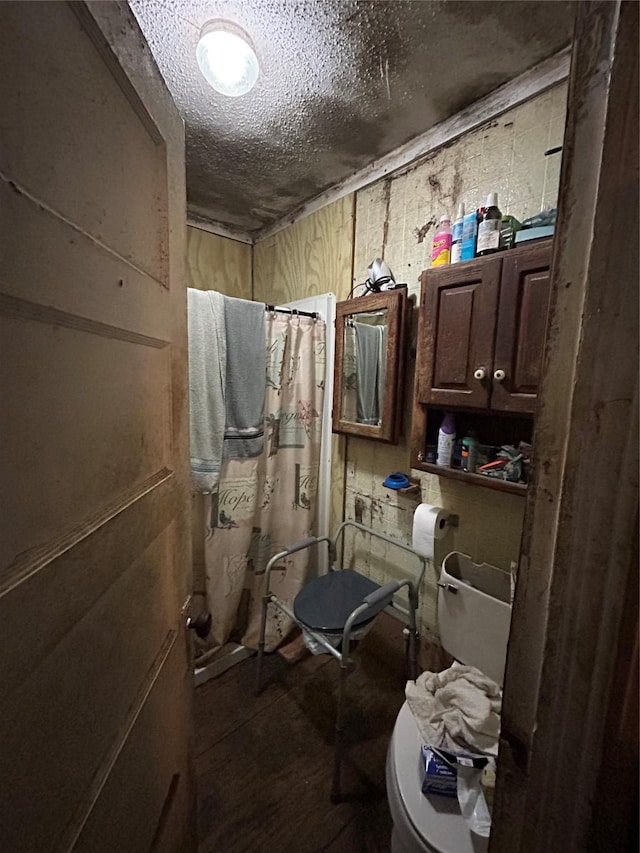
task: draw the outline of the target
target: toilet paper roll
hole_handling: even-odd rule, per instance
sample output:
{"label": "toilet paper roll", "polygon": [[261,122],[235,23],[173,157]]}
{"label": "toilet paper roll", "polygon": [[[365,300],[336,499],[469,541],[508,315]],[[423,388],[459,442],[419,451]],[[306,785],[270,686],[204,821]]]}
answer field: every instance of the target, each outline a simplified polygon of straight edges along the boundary
{"label": "toilet paper roll", "polygon": [[446,522],[449,517],[450,513],[441,507],[425,503],[421,503],[414,512],[412,546],[417,552],[433,561],[435,550],[435,541],[444,537],[446,530]]}

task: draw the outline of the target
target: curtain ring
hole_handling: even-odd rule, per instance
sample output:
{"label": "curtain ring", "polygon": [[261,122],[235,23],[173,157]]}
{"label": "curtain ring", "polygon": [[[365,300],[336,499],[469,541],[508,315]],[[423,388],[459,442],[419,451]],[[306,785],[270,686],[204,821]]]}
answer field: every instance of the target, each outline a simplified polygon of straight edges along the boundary
{"label": "curtain ring", "polygon": [[296,327],[300,327],[300,324],[301,320],[300,315],[298,309],[292,309],[292,313],[295,319],[297,316],[298,323],[297,321]]}

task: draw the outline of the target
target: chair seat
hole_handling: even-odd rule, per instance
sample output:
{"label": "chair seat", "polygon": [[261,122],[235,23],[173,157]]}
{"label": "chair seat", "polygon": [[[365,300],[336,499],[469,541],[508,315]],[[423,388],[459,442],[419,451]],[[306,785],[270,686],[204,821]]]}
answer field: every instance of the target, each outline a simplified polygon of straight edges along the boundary
{"label": "chair seat", "polygon": [[[380,585],[353,570],[346,569],[330,572],[315,579],[302,588],[295,598],[293,604],[294,614],[299,621],[310,628],[327,633],[342,633],[347,619],[351,612],[363,602],[364,597],[379,589]],[[372,620],[377,613],[386,606],[387,602],[383,601],[369,610],[354,622],[353,628],[361,627]]]}

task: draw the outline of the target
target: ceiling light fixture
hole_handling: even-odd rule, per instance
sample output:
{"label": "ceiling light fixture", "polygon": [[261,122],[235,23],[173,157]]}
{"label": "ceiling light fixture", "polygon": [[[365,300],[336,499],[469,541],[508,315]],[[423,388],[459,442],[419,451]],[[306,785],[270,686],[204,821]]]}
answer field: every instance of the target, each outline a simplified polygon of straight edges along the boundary
{"label": "ceiling light fixture", "polygon": [[231,97],[238,97],[250,91],[256,83],[259,72],[258,60],[249,38],[240,28],[226,21],[217,20],[207,23],[202,29],[196,52],[197,61],[201,71],[207,81],[216,91]]}

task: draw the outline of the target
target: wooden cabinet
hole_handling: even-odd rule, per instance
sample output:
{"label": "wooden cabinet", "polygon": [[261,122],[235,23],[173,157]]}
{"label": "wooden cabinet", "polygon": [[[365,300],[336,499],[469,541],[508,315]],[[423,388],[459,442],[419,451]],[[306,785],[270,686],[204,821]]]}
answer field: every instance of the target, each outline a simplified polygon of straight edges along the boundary
{"label": "wooden cabinet", "polygon": [[[542,367],[550,289],[551,241],[545,241],[484,258],[423,272],[419,314],[411,465],[425,471],[436,467],[424,462],[427,442],[427,418],[430,410],[440,417],[443,410],[462,410],[482,416],[482,425],[494,442],[507,443],[498,439],[507,416],[522,416],[530,434]],[[438,468],[437,473],[470,477],[454,470]],[[505,436],[514,434],[513,422],[504,429]],[[494,486],[496,482],[480,477],[472,478]]]}
{"label": "wooden cabinet", "polygon": [[492,258],[423,272],[419,324],[417,362],[418,399],[422,403],[428,403],[446,408],[454,406],[485,408],[490,404],[490,382],[474,379],[474,373],[481,368],[488,376],[493,357],[494,331],[500,284],[501,260]]}
{"label": "wooden cabinet", "polygon": [[426,270],[422,276],[416,378],[418,402],[444,408],[457,407],[486,409],[534,414],[541,368],[549,295],[550,243],[546,242],[495,256],[443,268]]}
{"label": "wooden cabinet", "polygon": [[541,376],[550,290],[551,243],[516,249],[503,258],[493,361],[493,374],[490,407],[495,410],[535,414],[538,388]]}

